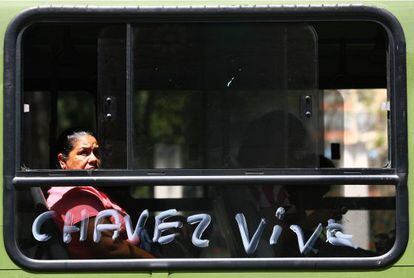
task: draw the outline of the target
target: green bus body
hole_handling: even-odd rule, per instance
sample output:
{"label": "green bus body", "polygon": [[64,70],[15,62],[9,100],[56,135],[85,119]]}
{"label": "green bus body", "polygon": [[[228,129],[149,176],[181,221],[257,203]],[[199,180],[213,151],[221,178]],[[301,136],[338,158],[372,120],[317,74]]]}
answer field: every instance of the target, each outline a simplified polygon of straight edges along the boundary
{"label": "green bus body", "polygon": [[[184,7],[195,6],[227,6],[280,5],[336,5],[361,4],[387,10],[397,18],[403,29],[406,42],[407,96],[408,149],[409,173],[413,172],[414,151],[411,147],[414,143],[414,101],[413,97],[414,87],[414,1],[290,1],[217,1],[213,0],[203,1],[151,1],[147,0],[139,1],[69,1],[65,0],[43,1],[17,0],[19,1],[0,1],[0,38],[4,42],[6,30],[10,22],[19,14],[27,9],[39,6],[77,6],[81,7],[90,6],[129,6],[133,7],[140,6],[151,6],[155,7],[168,6],[180,6]],[[3,233],[3,210],[0,214],[0,237],[2,243],[0,249],[0,277],[141,277],[183,277],[241,277],[338,277],[412,277],[414,273],[414,239],[410,237],[406,249],[398,261],[386,268],[382,267],[375,269],[329,269],[253,269],[243,270],[235,268],[230,270],[212,269],[195,269],[128,271],[102,271],[80,272],[70,271],[38,272],[22,269],[11,260],[4,246]],[[414,203],[409,201],[409,225],[410,231],[414,230]],[[2,94],[0,108],[0,127],[3,131],[4,94]],[[414,177],[409,175],[407,184],[409,196],[413,193]],[[1,65],[0,74],[0,80],[3,80],[4,64],[4,46],[0,56]],[[3,159],[3,147],[0,150],[0,170],[3,174],[3,165],[8,162]],[[0,200],[3,205],[3,190],[0,190]],[[3,145],[3,135],[0,140],[2,147]],[[3,81],[0,86],[3,91]],[[0,182],[3,186],[3,178]]]}

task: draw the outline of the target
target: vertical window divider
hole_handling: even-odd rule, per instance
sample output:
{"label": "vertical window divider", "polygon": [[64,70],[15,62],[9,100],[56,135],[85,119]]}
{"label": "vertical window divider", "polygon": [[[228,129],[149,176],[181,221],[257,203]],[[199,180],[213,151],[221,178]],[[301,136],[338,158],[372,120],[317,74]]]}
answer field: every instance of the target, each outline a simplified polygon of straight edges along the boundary
{"label": "vertical window divider", "polygon": [[134,132],[133,127],[133,118],[132,120],[133,112],[133,63],[132,58],[133,37],[132,28],[131,24],[127,24],[126,27],[126,123],[127,129],[126,133],[127,137],[127,169],[132,169],[133,165],[133,136]]}

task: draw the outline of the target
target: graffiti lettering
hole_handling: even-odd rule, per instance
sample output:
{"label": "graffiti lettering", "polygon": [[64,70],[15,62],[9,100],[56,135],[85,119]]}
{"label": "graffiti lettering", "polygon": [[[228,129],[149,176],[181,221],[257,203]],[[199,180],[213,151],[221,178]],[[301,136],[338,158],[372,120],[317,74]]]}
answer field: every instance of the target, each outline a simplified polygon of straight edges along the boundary
{"label": "graffiti lettering", "polygon": [[[138,244],[143,230],[149,216],[149,210],[142,210],[134,230],[129,214],[123,216],[115,210],[111,209],[107,209],[99,212],[95,218],[93,236],[93,242],[100,242],[102,231],[108,231],[112,232],[112,240],[118,239],[124,225],[128,240],[133,244]],[[160,213],[155,216],[155,223],[152,241],[163,245],[171,243],[176,238],[177,234],[175,233],[163,235],[164,232],[171,229],[180,229],[184,224],[180,221],[175,221],[167,222],[168,219],[178,214],[177,209],[169,209]],[[252,237],[250,235],[245,217],[243,213],[237,213],[235,216],[243,246],[246,254],[250,255],[254,253],[258,247],[261,238],[267,223],[266,219],[262,218],[259,223]],[[69,211],[64,217],[64,223],[62,232],[63,242],[70,243],[72,239],[72,234],[76,233],[80,233],[79,241],[85,241],[87,238],[87,231],[89,223],[89,217],[86,210],[81,210],[80,227],[73,223],[73,216]],[[211,216],[208,214],[195,214],[187,217],[186,222],[191,225],[198,224],[194,230],[191,239],[193,245],[200,248],[204,248],[209,246],[209,239],[202,239],[202,235],[211,223]],[[357,248],[351,241],[352,235],[342,233],[343,226],[332,219],[329,219],[326,228],[326,242],[335,246],[344,246]],[[321,223],[319,223],[310,237],[306,240],[301,227],[297,225],[290,225],[290,229],[296,234],[299,252],[306,255],[311,251],[316,253],[319,251],[314,248],[315,243],[322,233],[323,227]],[[56,217],[55,211],[48,211],[39,215],[32,224],[32,233],[35,239],[42,242],[48,241],[52,236],[41,232],[41,227],[47,221]],[[272,233],[269,239],[269,245],[276,245],[283,230],[282,225],[274,225]],[[275,211],[275,216],[279,221],[283,220],[285,212],[284,208],[280,207]]]}

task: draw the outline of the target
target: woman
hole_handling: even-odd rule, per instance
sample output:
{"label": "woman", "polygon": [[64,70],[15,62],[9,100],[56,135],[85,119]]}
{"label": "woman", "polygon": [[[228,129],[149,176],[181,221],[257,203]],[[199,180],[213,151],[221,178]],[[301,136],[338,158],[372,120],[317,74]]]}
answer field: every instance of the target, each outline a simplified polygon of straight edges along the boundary
{"label": "woman", "polygon": [[[123,216],[127,214],[123,209],[113,202],[101,191],[91,186],[79,186],[75,187],[52,187],[48,192],[47,204],[49,209],[56,212],[56,222],[62,232],[66,214],[69,212],[72,216],[72,224],[75,225],[80,223],[85,217],[89,217],[87,237],[85,241],[79,241],[79,233],[72,234],[72,239],[68,245],[68,249],[69,253],[72,258],[154,258],[151,254],[138,247],[136,242],[133,244],[126,240],[124,222],[122,225],[120,236],[114,240],[112,238],[112,233],[107,231],[102,232],[102,236],[98,243],[93,241],[93,235],[95,218],[100,211],[107,209],[113,209]],[[101,162],[99,156],[99,145],[96,139],[91,133],[83,131],[67,132],[60,137],[57,157],[59,165],[62,169],[69,170],[91,170],[99,168]],[[87,211],[87,216],[83,213]],[[109,218],[106,223],[110,223]]]}

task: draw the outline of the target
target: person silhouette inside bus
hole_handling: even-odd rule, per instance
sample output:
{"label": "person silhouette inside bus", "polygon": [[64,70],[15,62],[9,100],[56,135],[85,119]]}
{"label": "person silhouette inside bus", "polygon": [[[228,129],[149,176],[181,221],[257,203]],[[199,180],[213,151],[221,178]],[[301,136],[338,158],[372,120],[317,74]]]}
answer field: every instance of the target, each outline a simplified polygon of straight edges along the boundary
{"label": "person silhouette inside bus", "polygon": [[[245,132],[238,152],[238,161],[241,168],[304,168],[333,167],[333,163],[321,155],[316,154],[312,148],[313,144],[307,130],[300,121],[292,114],[286,111],[277,110],[265,114],[250,123]],[[293,224],[298,225],[303,229],[305,234],[312,231],[319,223],[326,225],[329,218],[340,220],[343,212],[339,210],[322,210],[306,211],[305,203],[318,203],[329,190],[329,186],[314,185],[310,186],[301,185],[287,186],[266,184],[249,187],[250,195],[244,197],[246,202],[243,206],[255,210],[258,215],[269,221],[266,227],[263,238],[269,239],[274,225],[278,224],[283,227],[283,232],[273,250],[269,250],[268,243],[263,242],[261,251],[259,243],[258,256],[299,256],[296,235],[288,228]],[[278,207],[284,207],[285,213],[282,220],[275,218],[275,212]],[[251,220],[252,226],[248,228],[254,230],[257,223]],[[257,220],[257,215],[251,217]]]}
{"label": "person silhouette inside bus", "polygon": [[[47,205],[49,209],[56,212],[55,221],[62,232],[66,213],[70,212],[73,218],[72,225],[79,225],[82,220],[82,211],[86,211],[89,222],[86,241],[79,241],[79,233],[72,233],[72,239],[68,245],[68,251],[71,258],[155,258],[148,250],[144,250],[145,245],[143,239],[140,239],[141,242],[130,243],[126,237],[124,221],[122,224],[120,236],[116,239],[112,239],[112,232],[103,231],[101,238],[97,243],[93,241],[94,222],[95,218],[99,212],[108,209],[116,210],[120,215],[124,216],[126,212],[109,198],[103,191],[91,186],[68,186],[64,187],[52,187],[48,190]],[[98,169],[101,163],[99,152],[99,144],[92,133],[84,131],[68,131],[61,135],[58,141],[57,159],[60,168],[66,170],[91,170]],[[108,218],[103,223],[110,224],[113,219]]]}

